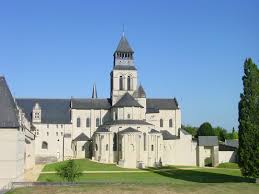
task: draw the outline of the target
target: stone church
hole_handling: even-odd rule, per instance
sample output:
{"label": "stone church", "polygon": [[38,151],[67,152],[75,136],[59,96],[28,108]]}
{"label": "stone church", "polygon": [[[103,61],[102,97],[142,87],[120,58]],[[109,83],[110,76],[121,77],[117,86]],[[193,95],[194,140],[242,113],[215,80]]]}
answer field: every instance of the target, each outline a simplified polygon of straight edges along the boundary
{"label": "stone church", "polygon": [[[210,157],[214,166],[221,162],[229,161],[235,152],[228,147],[221,148],[216,137],[201,137],[194,139],[191,135],[181,128],[181,110],[176,98],[149,98],[142,85],[139,85],[138,74],[134,59],[134,51],[123,34],[113,56],[113,67],[110,74],[110,97],[104,99],[98,98],[95,85],[91,98],[52,99],[40,98],[13,98],[4,77],[0,77],[0,157],[0,171],[6,171],[5,175],[1,172],[0,181],[9,179],[15,180],[22,174],[24,169],[30,168],[36,163],[42,163],[60,161],[68,159],[87,158],[100,163],[116,163],[119,167],[132,168],[142,168],[151,166],[172,165],[204,166],[204,159]],[[12,176],[5,169],[10,166],[12,160],[15,170],[20,169],[19,173],[15,172]],[[13,152],[6,152],[8,145]],[[220,157],[219,150],[224,152]],[[7,156],[11,159],[6,160]]]}

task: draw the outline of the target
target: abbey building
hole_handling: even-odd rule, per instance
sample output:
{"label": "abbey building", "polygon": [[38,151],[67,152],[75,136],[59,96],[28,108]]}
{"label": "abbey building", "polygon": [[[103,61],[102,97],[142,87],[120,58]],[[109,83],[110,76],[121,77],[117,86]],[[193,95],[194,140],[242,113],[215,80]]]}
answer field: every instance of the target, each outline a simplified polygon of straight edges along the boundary
{"label": "abbey building", "polygon": [[[139,85],[137,68],[134,62],[134,52],[124,35],[123,35],[113,56],[113,67],[110,74],[110,97],[104,99],[98,98],[96,87],[93,87],[93,93],[91,98],[83,99],[76,98],[66,99],[22,98],[13,98],[4,77],[0,77],[0,147],[1,151],[0,166],[0,180],[16,180],[21,177],[25,169],[30,168],[36,163],[42,163],[58,161],[69,159],[88,158],[94,161],[104,163],[116,163],[119,167],[132,168],[142,168],[151,166],[174,165],[204,166],[205,158],[211,158],[213,167],[220,162],[229,161],[235,150],[219,155],[219,145],[216,137],[201,137],[194,139],[191,135],[181,128],[181,110],[176,98],[163,99],[151,98],[146,93],[143,86]],[[6,170],[11,166],[14,171]]]}

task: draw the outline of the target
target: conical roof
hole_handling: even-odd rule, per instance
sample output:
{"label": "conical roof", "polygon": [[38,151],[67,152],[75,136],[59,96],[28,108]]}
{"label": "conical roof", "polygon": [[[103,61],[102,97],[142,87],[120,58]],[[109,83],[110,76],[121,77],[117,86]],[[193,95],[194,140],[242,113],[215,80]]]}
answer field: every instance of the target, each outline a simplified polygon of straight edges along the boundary
{"label": "conical roof", "polygon": [[129,44],[124,34],[121,38],[119,43],[115,52],[128,52],[132,53],[134,52],[130,45]]}
{"label": "conical roof", "polygon": [[141,106],[128,92],[123,95],[125,96],[122,96],[120,100],[114,105],[112,106],[115,107],[144,107],[142,106]]}
{"label": "conical roof", "polygon": [[0,76],[0,128],[14,128],[19,127],[18,116],[18,112],[17,107],[14,101],[13,97],[11,93],[4,77]]}
{"label": "conical roof", "polygon": [[146,94],[143,87],[141,86],[143,85],[140,85],[137,90],[133,93],[133,97],[138,98],[145,98],[146,96]]}

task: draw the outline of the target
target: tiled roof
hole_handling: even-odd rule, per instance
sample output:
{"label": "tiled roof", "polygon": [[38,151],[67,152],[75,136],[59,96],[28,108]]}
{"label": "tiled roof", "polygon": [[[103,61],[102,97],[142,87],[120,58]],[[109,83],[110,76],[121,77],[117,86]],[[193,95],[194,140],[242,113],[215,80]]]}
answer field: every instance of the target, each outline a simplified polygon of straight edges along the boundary
{"label": "tiled roof", "polygon": [[89,137],[83,133],[82,133],[79,135],[74,139],[72,140],[75,141],[88,141],[89,139]]}
{"label": "tiled roof", "polygon": [[235,147],[223,144],[219,144],[219,151],[235,151],[238,149]]}
{"label": "tiled roof", "polygon": [[109,132],[109,130],[108,129],[103,127],[99,127],[95,132]]}
{"label": "tiled roof", "polygon": [[93,109],[97,110],[99,109],[103,109],[107,110],[110,109],[111,105],[111,100],[109,99],[80,99],[72,98],[72,109]]}
{"label": "tiled roof", "polygon": [[119,43],[115,52],[128,52],[132,53],[134,52],[130,45],[129,44],[124,34],[121,38]]}
{"label": "tiled roof", "polygon": [[0,77],[0,128],[14,128],[19,127],[18,116],[18,111],[12,95],[11,93],[4,77]]}
{"label": "tiled roof", "polygon": [[179,109],[177,101],[174,97],[173,99],[147,99],[146,101],[147,109],[147,113],[155,113],[160,111],[158,110],[174,110]]}
{"label": "tiled roof", "polygon": [[179,137],[175,135],[172,135],[169,131],[165,130],[161,130],[162,136],[163,136],[163,140],[174,140],[179,139]]}
{"label": "tiled roof", "polygon": [[160,132],[154,129],[151,129],[149,133],[160,133]]}
{"label": "tiled roof", "polygon": [[132,133],[141,132],[131,127],[129,127],[125,129],[119,132],[122,133],[131,133],[134,132]]}
{"label": "tiled roof", "polygon": [[117,103],[112,106],[114,107],[141,107],[143,108],[143,106],[141,106],[128,92],[126,93],[121,97]]}
{"label": "tiled roof", "polygon": [[116,65],[112,68],[115,70],[137,70],[135,66],[131,65]]}
{"label": "tiled roof", "polygon": [[17,98],[16,100],[18,105],[23,111],[25,114],[26,118],[30,121],[32,121],[32,111],[35,104],[36,103],[40,104],[41,110],[41,123],[58,124],[67,124],[71,123],[70,112],[70,99],[44,99],[32,98],[28,99],[24,98]]}
{"label": "tiled roof", "polygon": [[141,120],[112,120],[114,121],[109,121],[104,123],[104,125],[124,125],[122,124],[129,125],[153,125],[145,121]]}
{"label": "tiled roof", "polygon": [[141,86],[143,85],[140,85],[137,90],[133,93],[133,97],[138,98],[145,98],[146,96],[146,94],[143,87]]}

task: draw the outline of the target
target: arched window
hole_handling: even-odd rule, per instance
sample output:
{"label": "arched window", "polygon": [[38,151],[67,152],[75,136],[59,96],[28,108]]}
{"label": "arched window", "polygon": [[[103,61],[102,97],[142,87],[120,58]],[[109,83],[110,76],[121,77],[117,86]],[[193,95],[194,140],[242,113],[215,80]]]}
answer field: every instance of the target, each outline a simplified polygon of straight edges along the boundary
{"label": "arched window", "polygon": [[144,138],[144,151],[146,151],[146,133],[143,134]]}
{"label": "arched window", "polygon": [[131,77],[129,75],[127,78],[127,90],[131,90]]}
{"label": "arched window", "polygon": [[129,115],[128,113],[127,118],[130,119],[130,114]]}
{"label": "arched window", "polygon": [[117,151],[117,133],[114,133],[113,140],[113,151]]}
{"label": "arched window", "polygon": [[160,119],[160,127],[163,127],[163,119]]}
{"label": "arched window", "polygon": [[100,119],[98,118],[96,118],[96,127],[99,127],[100,123]]}
{"label": "arched window", "polygon": [[48,143],[44,141],[42,143],[42,149],[48,149]]}
{"label": "arched window", "polygon": [[98,146],[99,145],[95,144],[95,150],[98,151]]}
{"label": "arched window", "polygon": [[77,127],[80,127],[80,122],[81,122],[79,117],[78,119],[77,117]]}
{"label": "arched window", "polygon": [[154,151],[154,145],[151,145],[151,151]]}
{"label": "arched window", "polygon": [[89,129],[90,125],[90,118],[87,118],[86,121],[86,127],[88,127]]}
{"label": "arched window", "polygon": [[109,147],[108,148],[108,144],[106,144],[106,151],[108,151]]}
{"label": "arched window", "polygon": [[173,123],[172,119],[169,119],[169,127],[172,128],[173,127]]}
{"label": "arched window", "polygon": [[123,77],[121,75],[119,78],[119,90],[123,90]]}

